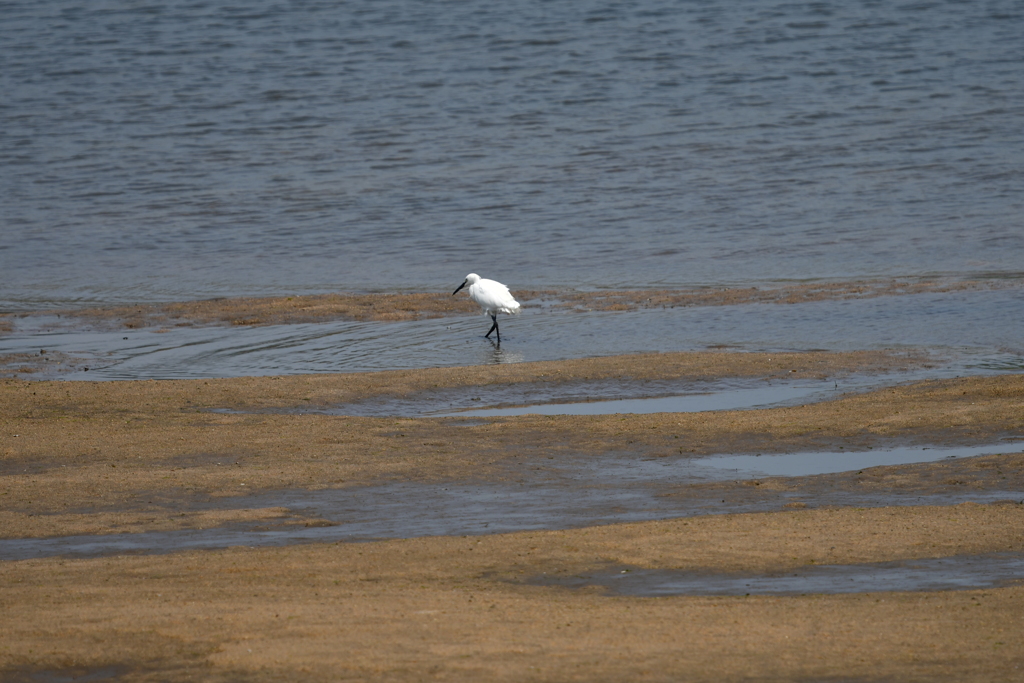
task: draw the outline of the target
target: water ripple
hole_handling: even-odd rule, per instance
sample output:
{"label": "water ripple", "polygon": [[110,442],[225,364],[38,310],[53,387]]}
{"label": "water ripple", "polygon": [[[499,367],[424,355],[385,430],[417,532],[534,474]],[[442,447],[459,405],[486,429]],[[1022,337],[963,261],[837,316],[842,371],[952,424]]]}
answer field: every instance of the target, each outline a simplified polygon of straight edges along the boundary
{"label": "water ripple", "polygon": [[1,164],[0,310],[108,302],[193,300],[205,297],[361,290],[431,290],[470,270],[480,270],[517,288],[686,286],[774,282],[795,279],[1015,272],[1024,258],[1018,218],[1024,139],[1019,133],[1024,97],[1019,81],[1024,17],[1015,0],[973,4],[837,5],[716,1],[683,5],[654,0],[606,8],[518,0],[437,5],[391,0],[353,8],[326,1],[289,5],[259,0],[240,10],[216,5],[144,7],[18,0],[4,4]]}

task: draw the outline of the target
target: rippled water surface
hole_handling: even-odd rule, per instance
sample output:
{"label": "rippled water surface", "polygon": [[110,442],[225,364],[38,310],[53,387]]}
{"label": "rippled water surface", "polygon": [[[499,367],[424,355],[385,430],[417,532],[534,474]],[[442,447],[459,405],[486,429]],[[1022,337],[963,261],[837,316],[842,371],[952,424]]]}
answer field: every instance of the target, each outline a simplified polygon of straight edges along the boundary
{"label": "rippled water surface", "polygon": [[90,302],[188,300],[212,296],[345,290],[450,289],[472,270],[519,288],[691,285],[877,276],[1020,274],[1024,256],[1021,216],[1024,11],[1019,1],[902,3],[856,2],[662,1],[548,3],[535,0],[428,2],[396,0],[351,4],[315,0],[301,3],[39,2],[4,2],[0,47],[0,310],[22,310]]}
{"label": "rippled water surface", "polygon": [[[786,305],[766,304],[642,310],[627,312],[555,312],[529,307],[518,317],[502,319],[502,345],[482,337],[490,325],[489,317],[471,316],[403,322],[341,322],[253,327],[214,327],[93,331],[67,327],[57,317],[21,319],[15,333],[0,337],[0,354],[59,352],[78,359],[71,371],[61,364],[31,376],[73,379],[155,379],[363,371],[550,360],[629,353],[698,350],[723,347],[738,351],[924,349],[932,353],[938,366],[931,374],[973,374],[1024,370],[1024,293],[1014,290],[888,297]],[[671,389],[646,395],[667,395]]]}

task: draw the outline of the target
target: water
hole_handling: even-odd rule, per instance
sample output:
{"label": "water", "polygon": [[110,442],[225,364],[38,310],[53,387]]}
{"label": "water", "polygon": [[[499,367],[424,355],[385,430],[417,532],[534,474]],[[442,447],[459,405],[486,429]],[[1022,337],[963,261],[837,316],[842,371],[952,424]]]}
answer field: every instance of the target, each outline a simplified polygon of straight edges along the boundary
{"label": "water", "polygon": [[808,402],[814,397],[828,396],[821,382],[814,385],[795,386],[783,383],[777,386],[736,389],[648,398],[614,399],[565,403],[546,403],[507,408],[486,408],[444,413],[438,416],[492,417],[534,414],[539,415],[582,415],[643,414],[665,412],[698,412],[716,410],[731,410],[770,406],[797,400]]}
{"label": "water", "polygon": [[170,510],[195,509],[284,507],[296,514],[324,522],[308,526],[241,523],[202,529],[0,540],[0,559],[11,560],[59,555],[94,556],[122,553],[163,553],[191,549],[215,549],[233,546],[280,546],[300,543],[355,542],[393,538],[495,534],[534,530],[563,529],[704,515],[777,511],[792,503],[804,506],[868,506],[949,505],[966,502],[1024,504],[1024,493],[1013,485],[985,488],[859,490],[855,487],[805,484],[799,491],[778,491],[741,485],[700,488],[707,483],[730,484],[757,477],[774,468],[780,475],[799,477],[883,464],[896,464],[1017,451],[1020,445],[1005,444],[937,449],[915,447],[879,452],[805,454],[752,457],[746,464],[726,458],[657,458],[645,460],[615,455],[566,457],[540,468],[530,466],[512,470],[505,481],[428,483],[405,481],[338,489],[265,491],[240,498],[217,498],[205,503],[197,500],[173,500]]}
{"label": "water", "polygon": [[614,474],[629,477],[642,476],[667,478],[678,477],[681,470],[688,477],[737,480],[765,477],[800,477],[862,470],[874,467],[936,462],[948,459],[1005,453],[1008,444],[965,447],[933,447],[907,446],[864,451],[808,452],[756,455],[720,455],[690,460],[682,466],[678,463],[645,460],[621,463]]}
{"label": "water", "polygon": [[926,349],[934,353],[936,365],[928,376],[1020,372],[1024,365],[1024,293],[1013,290],[903,296],[786,305],[766,304],[614,312],[560,313],[534,307],[504,321],[502,346],[482,338],[490,324],[489,318],[472,316],[391,323],[346,321],[247,328],[241,327],[176,328],[103,331],[61,328],[61,320],[24,318],[13,335],[0,335],[0,354],[58,352],[80,359],[72,369],[31,374],[38,378],[54,376],[69,379],[114,379],[187,378],[359,371],[522,362],[645,352],[703,350],[725,345],[736,351]]}
{"label": "water", "polygon": [[347,290],[450,290],[471,270],[518,288],[691,286],[934,274],[1019,277],[1024,256],[1021,210],[1024,18],[1020,0],[915,3],[634,0],[628,3],[511,1],[424,2],[393,0],[353,5],[317,0],[285,4],[259,0],[237,7],[197,2],[4,2],[0,37],[0,310],[28,310],[83,304]]}
{"label": "water", "polygon": [[[616,378],[605,380],[591,379],[561,382],[535,382],[473,387],[438,388],[405,396],[379,396],[352,403],[346,403],[312,409],[297,407],[280,410],[291,413],[313,412],[350,416],[457,417],[466,418],[451,424],[469,425],[487,422],[478,418],[501,415],[542,414],[586,414],[643,413],[741,409],[809,403],[836,397],[839,393],[836,380],[768,381],[762,379],[670,380],[627,380]],[[874,387],[907,378],[901,375],[844,378],[843,391]]]}
{"label": "water", "polygon": [[535,585],[553,585],[577,588],[588,586],[604,586],[611,594],[649,597],[673,595],[787,595],[825,593],[856,593],[902,591],[937,591],[977,589],[1017,584],[1024,579],[1024,553],[994,553],[985,555],[968,555],[845,565],[804,566],[790,571],[771,574],[715,574],[708,572],[668,570],[654,570],[632,567],[624,569],[612,568],[591,574],[566,577],[547,575],[535,577],[528,582]]}

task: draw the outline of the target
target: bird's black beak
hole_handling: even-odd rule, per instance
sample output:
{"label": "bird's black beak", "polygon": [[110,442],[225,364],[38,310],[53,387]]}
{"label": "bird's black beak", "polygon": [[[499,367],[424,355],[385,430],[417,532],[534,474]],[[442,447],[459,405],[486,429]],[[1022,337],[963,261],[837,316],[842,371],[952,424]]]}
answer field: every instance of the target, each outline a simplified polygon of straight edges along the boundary
{"label": "bird's black beak", "polygon": [[465,286],[468,281],[469,280],[464,280],[464,282],[453,292],[453,296]]}

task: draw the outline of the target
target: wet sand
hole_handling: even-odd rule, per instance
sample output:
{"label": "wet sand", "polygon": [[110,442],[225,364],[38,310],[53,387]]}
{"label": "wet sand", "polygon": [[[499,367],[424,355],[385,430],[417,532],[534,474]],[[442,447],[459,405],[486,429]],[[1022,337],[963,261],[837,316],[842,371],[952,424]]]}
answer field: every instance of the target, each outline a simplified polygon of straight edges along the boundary
{"label": "wet sand", "polygon": [[[720,515],[537,532],[76,559],[60,557],[0,562],[0,668],[4,680],[55,680],[84,675],[131,680],[814,680],[1007,681],[1024,679],[1024,587],[1016,585],[968,591],[729,597],[622,597],[601,589],[545,585],[545,576],[571,576],[618,566],[720,572],[782,571],[803,566],[1024,551],[1024,507],[1009,497],[999,503],[874,508],[781,506],[774,513]],[[535,481],[548,469],[601,457],[684,459],[714,453],[760,453],[875,448],[896,444],[976,444],[1008,439],[1006,454],[822,476],[697,484],[668,493],[679,496],[715,494],[736,503],[774,492],[915,491],[1024,491],[1024,456],[1015,441],[1024,436],[1024,376],[977,377],[887,386],[814,404],[757,410],[636,415],[523,416],[480,419],[359,417],[323,413],[333,406],[393,398],[415,401],[434,392],[496,388],[618,381],[633,388],[723,378],[836,378],[924,367],[928,358],[880,353],[739,354],[703,353],[633,356],[544,363],[377,373],[155,382],[0,382],[0,536],[10,538],[205,528],[243,522],[304,526],[331,522],[284,508],[250,505],[261,492],[354,487],[399,480],[425,483]]]}
{"label": "wet sand", "polygon": [[[2,526],[27,536],[38,536],[37,525],[51,523],[53,515],[120,514],[126,511],[149,512],[209,498],[238,498],[263,490],[367,485],[387,481],[509,480],[527,461],[594,456],[604,453],[683,457],[713,453],[779,452],[930,439],[939,433],[947,444],[998,438],[1018,428],[1014,404],[1001,396],[1006,378],[917,385],[826,403],[774,410],[679,414],[502,417],[492,419],[355,417],[314,411],[380,397],[427,400],[433,392],[531,385],[539,392],[554,385],[616,379],[625,384],[732,377],[827,377],[908,367],[924,360],[873,352],[845,354],[657,354],[538,363],[356,374],[128,382],[34,382],[7,379],[0,384],[3,434],[2,459],[4,515],[22,514],[19,524]],[[864,412],[858,424],[845,418],[852,410]],[[913,404],[894,410],[913,396]],[[969,394],[974,405],[962,407]]]}
{"label": "wet sand", "polygon": [[377,543],[301,546],[83,560],[33,560],[1,563],[4,680],[60,680],[88,674],[143,681],[210,680],[691,680],[1020,681],[1024,586],[980,590],[829,595],[637,598],[609,596],[601,588],[568,589],[534,584],[538,577],[582,573],[614,565],[683,568],[712,572],[754,568],[784,570],[813,562],[864,561],[1022,549],[1020,507],[963,505],[954,507],[859,510],[811,510],[479,537],[411,539]]}

